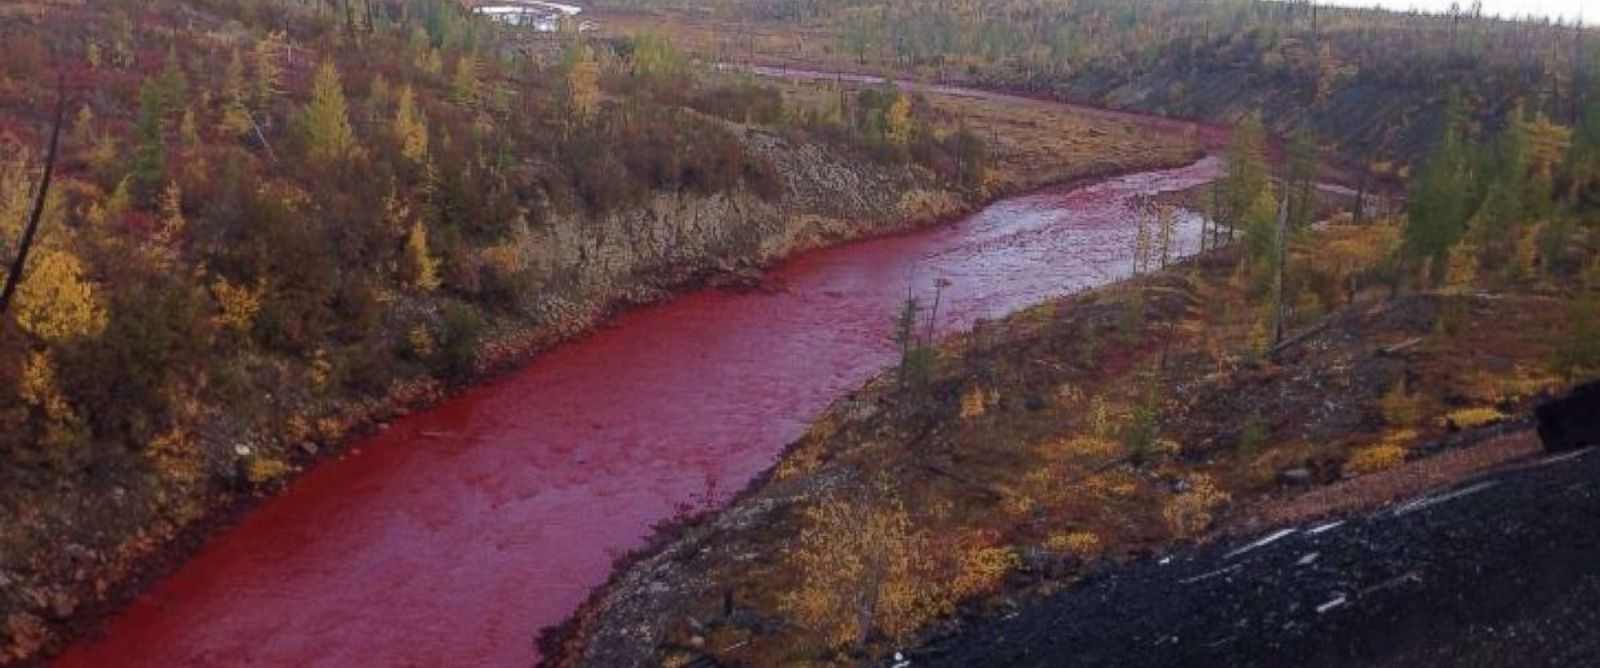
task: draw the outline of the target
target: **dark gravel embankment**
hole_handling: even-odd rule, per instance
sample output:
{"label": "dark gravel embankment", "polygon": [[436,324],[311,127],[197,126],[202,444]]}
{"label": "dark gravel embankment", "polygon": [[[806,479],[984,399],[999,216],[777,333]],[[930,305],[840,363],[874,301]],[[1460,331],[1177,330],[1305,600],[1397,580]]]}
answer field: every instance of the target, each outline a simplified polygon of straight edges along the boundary
{"label": "dark gravel embankment", "polygon": [[1371,666],[1438,667],[1600,666],[1600,452],[1594,449],[1544,459],[1477,479],[1361,517],[1296,526],[1103,573],[1061,593],[932,644],[910,656],[913,666]]}

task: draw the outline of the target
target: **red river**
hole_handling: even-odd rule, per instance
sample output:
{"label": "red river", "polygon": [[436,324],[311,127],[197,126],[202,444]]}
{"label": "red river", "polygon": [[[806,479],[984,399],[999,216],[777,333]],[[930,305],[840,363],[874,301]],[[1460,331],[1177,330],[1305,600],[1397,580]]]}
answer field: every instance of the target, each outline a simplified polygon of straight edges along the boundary
{"label": "red river", "polygon": [[[320,465],[207,542],[200,552],[120,614],[101,637],[82,641],[57,659],[60,667],[337,666],[485,666],[526,668],[536,662],[536,630],[561,621],[607,575],[612,556],[641,544],[651,525],[712,489],[737,490],[775,458],[833,398],[859,385],[894,359],[890,322],[909,286],[930,297],[934,279],[947,279],[939,327],[944,332],[1051,297],[1125,276],[1134,233],[1131,198],[1193,186],[1216,177],[1217,162],[1210,158],[1188,167],[1126,176],[1079,187],[1060,187],[1002,200],[954,224],[903,236],[855,243],[803,255],[774,270],[770,294],[703,290],[621,315],[601,330],[543,354],[520,371],[484,384],[363,440],[346,457]],[[1198,219],[1184,216],[1181,236],[1191,247],[1198,235]]]}

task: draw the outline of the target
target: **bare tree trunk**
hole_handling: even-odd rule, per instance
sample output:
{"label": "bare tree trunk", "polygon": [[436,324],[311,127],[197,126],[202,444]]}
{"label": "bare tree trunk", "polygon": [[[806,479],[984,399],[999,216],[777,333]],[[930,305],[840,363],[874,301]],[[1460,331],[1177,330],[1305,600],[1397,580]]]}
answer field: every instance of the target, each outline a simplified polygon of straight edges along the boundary
{"label": "bare tree trunk", "polygon": [[17,254],[14,259],[4,286],[0,291],[0,314],[6,313],[21,281],[26,262],[42,219],[52,178],[58,150],[60,131],[63,124],[66,102],[64,77],[58,80],[58,102],[43,174],[31,214],[21,237]]}

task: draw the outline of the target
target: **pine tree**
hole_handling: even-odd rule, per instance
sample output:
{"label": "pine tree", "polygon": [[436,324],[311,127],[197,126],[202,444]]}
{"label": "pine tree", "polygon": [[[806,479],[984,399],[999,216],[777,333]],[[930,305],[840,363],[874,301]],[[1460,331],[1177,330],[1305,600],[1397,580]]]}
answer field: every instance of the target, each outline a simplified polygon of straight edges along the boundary
{"label": "pine tree", "polygon": [[1449,251],[1464,233],[1470,209],[1468,203],[1471,187],[1464,145],[1465,110],[1459,96],[1453,93],[1446,109],[1441,135],[1413,183],[1402,241],[1404,257],[1413,269],[1422,270],[1434,280],[1443,279],[1448,263]]}
{"label": "pine tree", "polygon": [[1313,137],[1308,127],[1303,126],[1295,135],[1289,150],[1289,170],[1285,184],[1288,201],[1288,225],[1291,230],[1301,230],[1307,228],[1312,222],[1315,206],[1315,183],[1317,176],[1317,148]]}
{"label": "pine tree", "polygon": [[348,157],[355,148],[355,138],[348,117],[348,109],[337,69],[331,61],[324,61],[317,70],[313,78],[311,99],[301,113],[302,125],[311,158],[322,161],[335,161]]}
{"label": "pine tree", "polygon": [[143,201],[152,201],[164,183],[166,164],[164,135],[162,129],[162,121],[165,111],[162,91],[157,83],[148,79],[140,89],[138,115],[135,127],[136,145],[130,173],[134,190]]}
{"label": "pine tree", "polygon": [[161,97],[161,105],[165,113],[173,113],[187,105],[189,89],[188,79],[179,63],[177,54],[175,49],[169,49],[162,71],[158,75],[156,80]]}
{"label": "pine tree", "polygon": [[1233,237],[1235,229],[1243,224],[1262,193],[1268,187],[1269,175],[1266,153],[1266,132],[1259,112],[1251,112],[1236,127],[1225,154],[1226,173],[1219,186],[1219,211],[1215,212],[1219,223],[1227,227],[1229,239]]}
{"label": "pine tree", "polygon": [[1597,83],[1581,113],[1572,137],[1572,145],[1567,157],[1568,170],[1571,182],[1571,189],[1568,195],[1578,203],[1590,205],[1600,204],[1600,83]]}
{"label": "pine tree", "polygon": [[[1529,168],[1526,135],[1522,109],[1519,104],[1508,116],[1505,126],[1495,138],[1477,170],[1484,183],[1483,196],[1472,219],[1472,238],[1481,253],[1480,263],[1491,266],[1512,261],[1516,256],[1515,248],[1520,235],[1519,227],[1525,222],[1529,209],[1527,200]],[[1507,268],[1515,272],[1524,269],[1513,262]]]}

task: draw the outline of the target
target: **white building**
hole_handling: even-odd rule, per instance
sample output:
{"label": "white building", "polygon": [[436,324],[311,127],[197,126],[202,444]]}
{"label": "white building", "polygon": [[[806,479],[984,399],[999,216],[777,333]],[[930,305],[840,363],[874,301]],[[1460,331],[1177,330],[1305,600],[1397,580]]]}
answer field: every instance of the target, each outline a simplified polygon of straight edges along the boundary
{"label": "white building", "polygon": [[576,21],[583,8],[577,6],[538,0],[492,0],[488,3],[473,8],[474,13],[501,23],[547,32],[558,30],[563,17]]}

